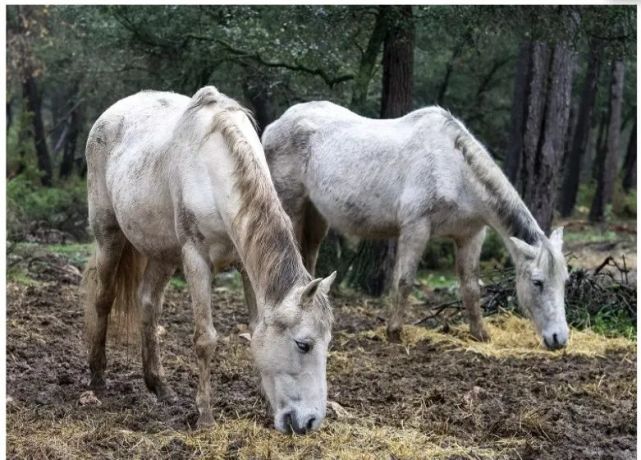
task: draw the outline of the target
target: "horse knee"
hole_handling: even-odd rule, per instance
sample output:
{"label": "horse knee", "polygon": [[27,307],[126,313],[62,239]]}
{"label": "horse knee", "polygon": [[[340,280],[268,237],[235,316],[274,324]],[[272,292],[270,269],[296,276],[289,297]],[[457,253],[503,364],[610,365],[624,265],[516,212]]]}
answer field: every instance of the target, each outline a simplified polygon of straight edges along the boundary
{"label": "horse knee", "polygon": [[204,331],[199,331],[194,334],[194,345],[195,351],[199,359],[208,359],[213,353],[215,349],[218,339],[218,335],[216,331],[212,328]]}
{"label": "horse knee", "polygon": [[413,281],[406,277],[402,277],[398,283],[397,291],[400,298],[402,300],[406,299],[410,294],[413,287]]}
{"label": "horse knee", "polygon": [[107,290],[103,289],[98,295],[95,304],[95,308],[96,312],[99,317],[104,317],[108,316],[111,310],[115,296],[112,288]]}

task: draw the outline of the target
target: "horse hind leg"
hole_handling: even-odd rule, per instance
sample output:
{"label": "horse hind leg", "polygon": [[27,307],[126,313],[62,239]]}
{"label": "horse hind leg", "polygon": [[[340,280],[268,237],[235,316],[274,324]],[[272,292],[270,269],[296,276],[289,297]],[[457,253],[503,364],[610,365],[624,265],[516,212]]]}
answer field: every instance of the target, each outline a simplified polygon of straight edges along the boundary
{"label": "horse hind leg", "polygon": [[[106,365],[106,354],[105,349],[108,320],[116,295],[116,279],[118,267],[126,240],[123,234],[115,224],[96,230],[97,240],[95,259],[88,265],[85,275],[85,293],[87,297],[86,310],[89,345],[89,364],[91,375],[90,387],[99,389],[105,385],[104,376]],[[95,276],[91,276],[91,272],[95,267]]]}
{"label": "horse hind leg", "polygon": [[326,220],[320,214],[311,202],[306,206],[302,231],[301,251],[305,267],[313,277],[314,275],[320,246],[327,233],[328,227]]}
{"label": "horse hind leg", "polygon": [[142,356],[144,380],[148,389],[156,394],[159,400],[164,400],[168,401],[173,399],[173,394],[166,383],[164,372],[161,362],[158,339],[158,320],[162,311],[163,293],[166,286],[175,269],[174,265],[164,263],[160,261],[150,259],[147,263],[140,287],[139,293],[142,312]]}
{"label": "horse hind leg", "polygon": [[247,273],[244,266],[240,271],[243,284],[243,288],[245,300],[248,308],[249,320],[249,326],[250,333],[254,334],[253,333],[257,320],[258,313],[257,309],[257,305],[254,291],[251,282]]}
{"label": "horse hind leg", "polygon": [[397,250],[392,282],[392,312],[388,321],[387,332],[388,340],[395,342],[401,342],[401,332],[404,321],[406,303],[414,282],[419,261],[430,236],[430,224],[425,220],[402,226],[398,241]]}
{"label": "horse hind leg", "polygon": [[484,228],[469,238],[460,239],[456,240],[456,266],[457,272],[460,282],[460,288],[462,300],[468,314],[468,319],[471,335],[476,339],[480,341],[490,341],[490,336],[483,324],[480,303],[479,271],[480,255],[486,231]]}

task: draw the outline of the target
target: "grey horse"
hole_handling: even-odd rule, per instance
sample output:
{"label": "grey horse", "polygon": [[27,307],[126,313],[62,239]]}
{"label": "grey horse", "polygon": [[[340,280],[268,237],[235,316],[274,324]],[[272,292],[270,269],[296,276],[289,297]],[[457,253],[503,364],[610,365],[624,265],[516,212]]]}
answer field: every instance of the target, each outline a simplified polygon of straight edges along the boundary
{"label": "grey horse", "polygon": [[478,340],[490,340],[481,318],[478,274],[480,253],[487,226],[494,228],[504,241],[516,267],[516,287],[519,305],[532,319],[537,332],[548,349],[557,349],[566,346],[569,334],[564,307],[564,287],[568,274],[562,250],[563,228],[556,229],[547,237],[510,183],[485,149],[455,117],[440,107],[425,107],[398,119],[381,120],[365,118],[333,103],[320,101],[294,105],[264,131],[262,140],[273,180],[284,208],[291,218],[307,269],[313,273],[320,244],[329,226],[343,233],[367,239],[398,239],[392,286],[393,311],[388,322],[388,335],[397,341],[402,327],[404,307],[414,281],[419,260],[430,237],[443,236],[454,240],[456,248],[456,265],[462,299],[468,313],[471,334]]}
{"label": "grey horse", "polygon": [[282,208],[272,182],[260,141],[246,111],[236,102],[209,86],[198,91],[192,98],[172,93],[145,91],[119,101],[102,114],[91,130],[87,144],[89,222],[96,239],[96,254],[86,269],[85,280],[91,386],[102,387],[106,365],[105,340],[111,308],[141,309],[142,360],[145,384],[161,399],[172,399],[160,359],[157,326],[161,311],[163,291],[177,265],[182,265],[192,299],[195,326],[193,339],[199,370],[196,403],[201,427],[214,423],[210,403],[210,371],[217,340],[211,309],[212,272],[234,262],[242,262],[251,297],[253,328],[251,348],[278,430],[302,433],[319,428],[326,414],[326,361],[331,332],[332,315],[327,295],[334,276],[314,280],[306,270],[295,241],[291,221]]}

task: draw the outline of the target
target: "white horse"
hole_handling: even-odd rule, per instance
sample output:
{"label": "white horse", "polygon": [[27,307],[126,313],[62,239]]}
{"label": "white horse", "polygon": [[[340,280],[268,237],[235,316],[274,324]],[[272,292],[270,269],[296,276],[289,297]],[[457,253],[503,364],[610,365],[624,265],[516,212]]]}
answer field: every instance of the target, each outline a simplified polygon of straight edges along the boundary
{"label": "white horse", "polygon": [[564,286],[568,271],[562,252],[562,228],[557,229],[547,238],[519,196],[485,149],[451,113],[437,107],[419,109],[399,119],[383,120],[367,119],[331,102],[310,102],[293,106],[265,130],[262,140],[274,183],[284,207],[292,219],[307,269],[313,274],[319,247],[329,225],[344,233],[366,238],[399,238],[393,277],[394,309],[387,326],[390,338],[398,340],[402,325],[404,305],[413,283],[418,262],[431,235],[452,237],[456,246],[456,265],[463,302],[468,312],[471,334],[479,340],[488,340],[489,336],[482,323],[478,277],[479,258],[487,224],[497,230],[507,247],[516,267],[516,288],[520,307],[531,316],[537,331],[547,348],[556,349],[566,346],[569,333],[564,311]]}
{"label": "white horse", "polygon": [[211,302],[212,267],[216,270],[240,260],[251,287],[253,330],[251,348],[278,430],[301,433],[319,428],[326,414],[326,362],[332,318],[327,295],[334,276],[314,280],[305,269],[293,233],[291,222],[282,208],[272,182],[260,141],[244,108],[209,85],[190,98],[172,93],[145,91],[118,101],[97,120],[89,135],[87,145],[89,221],[97,242],[97,252],[85,278],[88,298],[91,386],[104,386],[105,344],[110,309],[140,307],[144,381],[159,399],[172,399],[160,360],[157,333],[163,290],[178,264],[182,264],[192,300],[195,325],[194,344],[199,370],[196,403],[201,427],[214,423],[210,403],[210,364],[218,337],[212,321]]}

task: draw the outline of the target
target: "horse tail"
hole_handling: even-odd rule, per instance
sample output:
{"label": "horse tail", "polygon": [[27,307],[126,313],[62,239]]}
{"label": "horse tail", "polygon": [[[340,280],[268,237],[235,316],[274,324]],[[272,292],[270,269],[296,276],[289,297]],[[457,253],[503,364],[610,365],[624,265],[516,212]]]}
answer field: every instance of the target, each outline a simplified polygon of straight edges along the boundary
{"label": "horse tail", "polygon": [[456,150],[461,152],[467,165],[481,185],[486,191],[489,198],[493,203],[496,214],[503,222],[506,228],[512,231],[514,235],[529,243],[537,241],[542,233],[538,224],[516,190],[481,142],[476,139],[461,122],[449,113],[444,111],[446,119],[446,127],[451,130]]}
{"label": "horse tail", "polygon": [[[140,301],[138,292],[142,277],[147,261],[145,257],[136,250],[130,242],[126,241],[119,260],[110,291],[114,299],[111,306],[109,322],[111,326],[109,330],[111,335],[126,344],[135,343],[139,335],[140,317]],[[97,271],[97,256],[95,248],[85,267],[81,286],[84,298],[86,336],[89,340],[94,334],[97,320],[96,305],[103,300],[98,297],[110,295],[102,289],[101,283]]]}

